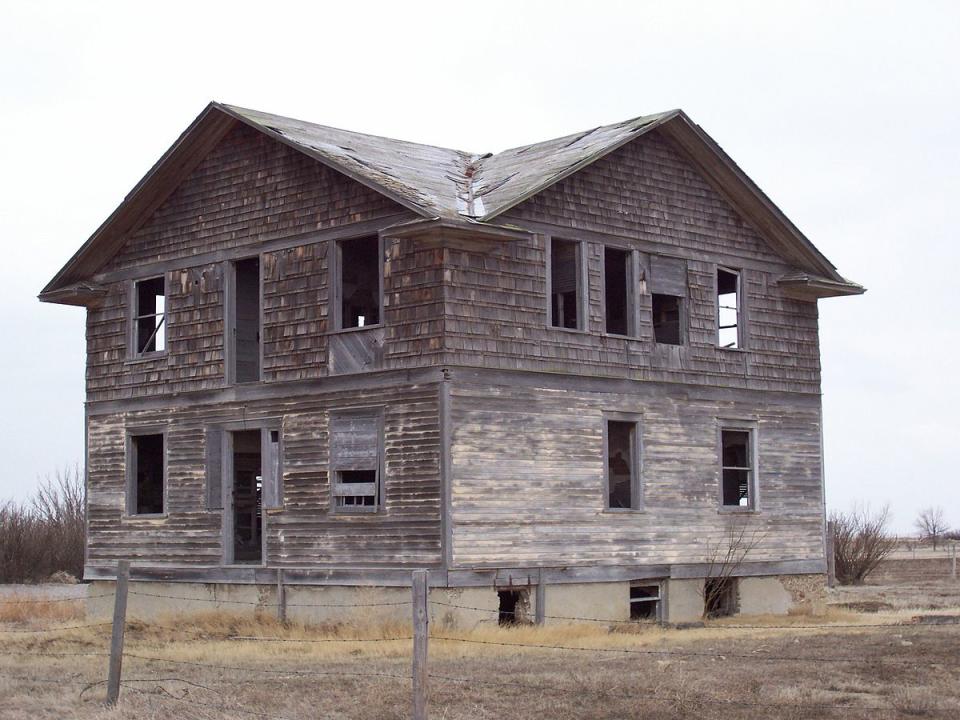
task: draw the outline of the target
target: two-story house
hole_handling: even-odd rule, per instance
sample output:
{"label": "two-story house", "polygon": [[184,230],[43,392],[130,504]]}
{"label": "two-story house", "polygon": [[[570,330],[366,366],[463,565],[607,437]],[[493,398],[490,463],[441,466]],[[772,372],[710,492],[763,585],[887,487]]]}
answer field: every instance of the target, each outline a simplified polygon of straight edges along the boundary
{"label": "two-story house", "polygon": [[822,441],[817,299],[864,292],[839,272],[708,136],[680,110],[653,115],[495,154],[480,155],[359,134],[212,102],[42,292],[40,300],[87,307],[87,579],[111,580],[119,558],[132,560],[134,581],[195,584],[197,593],[269,592],[278,579],[302,593],[409,592],[411,569],[428,568],[432,590],[505,615],[531,605],[540,615],[686,619],[700,615],[711,556],[736,527],[749,532],[750,550],[736,564],[727,601],[745,611],[785,609],[821,582],[825,570]]}

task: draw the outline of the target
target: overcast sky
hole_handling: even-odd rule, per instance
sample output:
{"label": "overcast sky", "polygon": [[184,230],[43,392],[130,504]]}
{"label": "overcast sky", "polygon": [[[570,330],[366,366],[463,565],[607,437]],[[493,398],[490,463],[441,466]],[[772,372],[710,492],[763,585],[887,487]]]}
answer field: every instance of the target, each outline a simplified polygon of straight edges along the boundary
{"label": "overcast sky", "polygon": [[5,1],[0,12],[0,339],[0,424],[0,497],[24,497],[42,475],[82,460],[84,321],[82,309],[37,303],[37,293],[211,99],[340,127],[478,152],[493,151],[680,106],[718,142],[846,276],[870,288],[866,296],[820,301],[828,505],[846,510],[856,500],[891,504],[897,530],[909,530],[919,506],[943,505],[952,524],[960,526],[960,384],[957,377],[960,346],[960,251],[957,213],[960,199],[960,4],[927,2],[613,2],[335,3],[54,3]]}

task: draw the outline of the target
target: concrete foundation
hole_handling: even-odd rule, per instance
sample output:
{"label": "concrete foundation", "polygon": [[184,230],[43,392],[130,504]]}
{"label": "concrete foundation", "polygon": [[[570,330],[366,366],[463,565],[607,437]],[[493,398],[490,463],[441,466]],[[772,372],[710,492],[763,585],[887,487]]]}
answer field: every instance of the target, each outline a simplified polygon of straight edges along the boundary
{"label": "concrete foundation", "polygon": [[[214,613],[277,617],[278,591],[276,585],[256,585],[130,581],[127,616],[134,620],[157,620],[169,616]],[[286,585],[286,619],[305,624],[344,623],[359,625],[393,623],[408,625],[411,621],[411,589],[396,587]],[[630,619],[630,582],[549,584],[544,588],[545,624],[577,622],[573,618],[625,621]],[[739,615],[784,614],[801,609],[815,611],[821,601],[826,578],[822,575],[745,577],[737,579]],[[437,626],[469,629],[497,625],[500,603],[497,588],[488,587],[430,588],[430,621]],[[675,623],[696,622],[703,616],[703,578],[660,580],[661,600],[657,615],[662,622]],[[113,606],[113,581],[96,581],[89,586],[88,617],[103,620],[111,618]],[[506,588],[523,594],[518,619],[532,622],[537,614],[535,586]],[[658,581],[642,581],[646,586]]]}

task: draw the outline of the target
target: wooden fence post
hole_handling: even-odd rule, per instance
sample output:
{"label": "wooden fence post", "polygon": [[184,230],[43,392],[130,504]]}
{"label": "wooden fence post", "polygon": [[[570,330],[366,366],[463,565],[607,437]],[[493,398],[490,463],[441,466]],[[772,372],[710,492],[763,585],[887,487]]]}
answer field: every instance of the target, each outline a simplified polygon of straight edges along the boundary
{"label": "wooden fence post", "polygon": [[115,705],[118,699],[120,688],[127,603],[130,562],[126,560],[120,560],[117,565],[115,591],[115,602],[113,618],[107,689],[107,706]]}
{"label": "wooden fence post", "polygon": [[277,572],[277,618],[279,622],[286,623],[287,619],[287,613],[286,590],[283,580],[283,569],[278,567]]}
{"label": "wooden fence post", "polygon": [[952,543],[951,562],[951,578],[956,581],[957,578],[957,548],[956,543]]}
{"label": "wooden fence post", "polygon": [[412,575],[413,627],[413,656],[412,675],[413,697],[413,720],[427,720],[427,654],[429,613],[428,608],[428,570],[415,570]]}
{"label": "wooden fence post", "polygon": [[827,524],[826,543],[827,577],[827,584],[829,588],[833,588],[836,583],[836,564],[834,538],[834,523],[830,520]]}
{"label": "wooden fence post", "polygon": [[536,587],[535,602],[535,623],[542,626],[545,622],[545,613],[546,609],[545,604],[545,587],[542,576],[540,578]]}

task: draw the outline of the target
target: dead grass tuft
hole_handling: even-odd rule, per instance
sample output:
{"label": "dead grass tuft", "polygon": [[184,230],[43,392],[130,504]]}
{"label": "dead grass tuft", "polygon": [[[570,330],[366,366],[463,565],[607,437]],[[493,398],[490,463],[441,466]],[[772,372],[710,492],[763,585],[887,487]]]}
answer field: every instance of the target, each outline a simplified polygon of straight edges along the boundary
{"label": "dead grass tuft", "polygon": [[0,623],[34,624],[41,624],[79,619],[85,617],[84,600],[52,602],[42,602],[48,598],[41,598],[34,596],[25,597],[13,594],[0,600]]}
{"label": "dead grass tuft", "polygon": [[900,714],[919,717],[931,715],[938,711],[939,699],[930,688],[899,688],[893,693],[892,701],[895,708]]}

